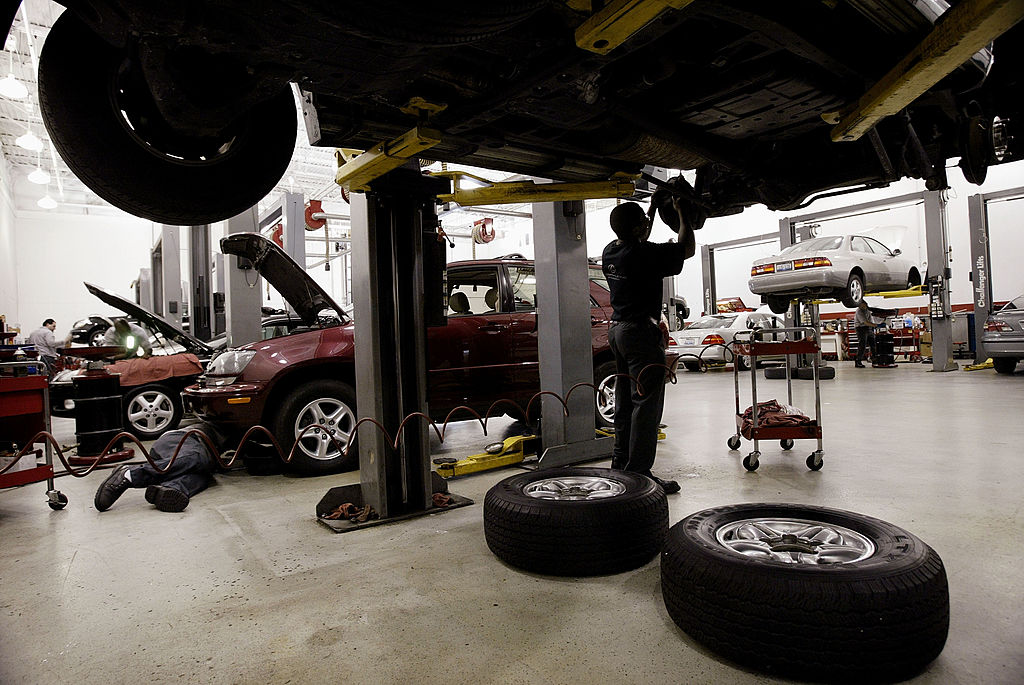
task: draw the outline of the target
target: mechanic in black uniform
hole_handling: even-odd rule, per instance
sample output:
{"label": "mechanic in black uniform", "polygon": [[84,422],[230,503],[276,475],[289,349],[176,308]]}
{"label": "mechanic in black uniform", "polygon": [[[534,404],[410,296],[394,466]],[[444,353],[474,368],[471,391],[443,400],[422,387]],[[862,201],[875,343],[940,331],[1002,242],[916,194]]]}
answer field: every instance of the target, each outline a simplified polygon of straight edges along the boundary
{"label": "mechanic in black uniform", "polygon": [[693,256],[695,249],[693,230],[683,216],[677,201],[672,202],[679,215],[679,242],[659,243],[648,242],[653,222],[653,210],[649,217],[637,203],[629,202],[615,207],[610,216],[611,227],[618,238],[605,247],[602,257],[602,267],[609,286],[613,311],[609,340],[616,361],[617,373],[629,375],[633,380],[618,379],[615,390],[615,439],[611,467],[643,474],[655,480],[667,494],[679,493],[680,487],[676,481],[659,479],[652,474],[659,426],[663,411],[665,372],[665,341],[659,323],[662,307],[663,278],[681,273],[685,259]]}

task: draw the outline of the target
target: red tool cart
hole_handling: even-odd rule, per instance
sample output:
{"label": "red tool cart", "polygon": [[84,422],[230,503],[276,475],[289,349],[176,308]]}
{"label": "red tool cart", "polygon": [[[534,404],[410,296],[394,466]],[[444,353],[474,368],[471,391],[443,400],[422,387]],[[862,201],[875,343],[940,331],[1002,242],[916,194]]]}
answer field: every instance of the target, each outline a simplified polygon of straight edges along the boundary
{"label": "red tool cart", "polygon": [[[783,450],[791,450],[796,439],[817,439],[817,449],[806,458],[806,466],[815,472],[823,467],[822,432],[820,422],[820,372],[821,350],[816,331],[812,326],[744,331],[737,332],[733,348],[734,355],[749,355],[750,361],[752,405],[748,436],[743,435],[744,416],[740,408],[739,365],[734,365],[736,433],[728,439],[729,450],[738,450],[741,444],[741,436],[753,440],[753,450],[743,459],[743,466],[749,471],[757,470],[760,456],[759,440],[779,440]],[[813,354],[813,371],[815,406],[814,418],[805,420],[794,415],[791,421],[787,420],[787,425],[763,425],[760,420],[760,408],[757,398],[757,383],[756,360],[758,356],[771,355],[785,355],[788,405],[793,405],[791,356],[799,354]],[[769,334],[774,340],[764,340]]]}
{"label": "red tool cart", "polygon": [[[14,448],[0,466],[0,489],[43,481],[47,482],[47,502],[52,510],[64,509],[68,501],[67,497],[55,489],[52,448],[49,442],[43,442],[43,449],[29,449],[17,460],[12,459],[41,431],[51,432],[47,375],[26,375],[31,367],[39,367],[38,362],[0,362],[0,444],[0,448],[13,444]],[[37,466],[37,459],[45,453],[45,463]]]}

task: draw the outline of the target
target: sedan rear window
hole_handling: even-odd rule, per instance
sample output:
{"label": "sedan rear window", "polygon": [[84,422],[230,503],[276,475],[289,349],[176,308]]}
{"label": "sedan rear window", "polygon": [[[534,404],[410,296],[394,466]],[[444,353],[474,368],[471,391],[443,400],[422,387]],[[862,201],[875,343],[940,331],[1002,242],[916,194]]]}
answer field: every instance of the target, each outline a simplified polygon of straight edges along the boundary
{"label": "sedan rear window", "polygon": [[738,317],[732,316],[711,315],[703,317],[686,326],[686,330],[693,329],[702,329],[721,328],[728,327]]}
{"label": "sedan rear window", "polygon": [[844,236],[833,236],[831,237],[824,237],[807,240],[797,243],[786,248],[779,253],[780,255],[789,254],[798,251],[818,251],[837,250],[842,246]]}
{"label": "sedan rear window", "polygon": [[1009,302],[1003,307],[1001,311],[1014,310],[1024,310],[1024,293]]}

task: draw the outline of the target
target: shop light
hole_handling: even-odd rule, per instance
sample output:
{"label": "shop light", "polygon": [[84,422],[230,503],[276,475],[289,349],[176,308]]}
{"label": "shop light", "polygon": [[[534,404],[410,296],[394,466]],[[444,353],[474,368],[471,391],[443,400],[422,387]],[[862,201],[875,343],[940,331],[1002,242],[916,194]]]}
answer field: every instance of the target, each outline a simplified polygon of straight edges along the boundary
{"label": "shop light", "polygon": [[49,194],[48,194],[41,198],[37,201],[37,205],[41,208],[46,210],[50,210],[54,209],[58,207],[57,201],[52,198]]}
{"label": "shop light", "polygon": [[25,133],[14,140],[18,146],[30,151],[40,152],[43,148],[43,141],[30,130]]}
{"label": "shop light", "polygon": [[37,168],[30,173],[29,173],[27,177],[29,181],[35,184],[42,185],[48,184],[51,179],[50,175],[48,172],[37,166]]}
{"label": "shop light", "polygon": [[12,99],[22,99],[28,96],[28,90],[11,72],[7,76],[0,80],[0,95]]}

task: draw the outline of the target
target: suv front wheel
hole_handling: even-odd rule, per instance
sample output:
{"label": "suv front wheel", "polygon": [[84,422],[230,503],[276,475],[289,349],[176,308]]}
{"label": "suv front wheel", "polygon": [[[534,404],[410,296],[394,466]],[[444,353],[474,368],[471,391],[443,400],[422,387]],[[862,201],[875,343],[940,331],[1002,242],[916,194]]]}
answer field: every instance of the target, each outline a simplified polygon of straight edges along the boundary
{"label": "suv front wheel", "polygon": [[354,435],[350,441],[349,436],[357,421],[355,410],[355,391],[349,384],[333,380],[320,380],[299,385],[286,397],[274,419],[274,434],[286,456],[295,444],[290,464],[292,469],[310,475],[319,475],[354,469],[358,464],[358,449]]}

